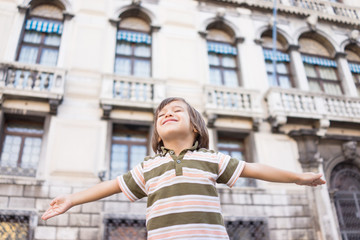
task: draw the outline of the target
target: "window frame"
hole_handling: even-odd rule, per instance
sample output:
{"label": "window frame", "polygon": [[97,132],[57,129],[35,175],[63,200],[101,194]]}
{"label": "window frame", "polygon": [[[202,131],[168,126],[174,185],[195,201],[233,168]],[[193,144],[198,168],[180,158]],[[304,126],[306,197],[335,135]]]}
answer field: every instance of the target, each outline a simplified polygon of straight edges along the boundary
{"label": "window frame", "polygon": [[45,158],[47,148],[46,145],[48,141],[50,123],[51,115],[42,113],[43,112],[28,111],[26,115],[23,115],[22,111],[18,111],[14,112],[13,110],[5,108],[5,109],[0,110],[0,125],[1,129],[0,134],[0,157],[2,153],[3,144],[5,137],[4,130],[7,119],[11,119],[18,118],[23,122],[30,121],[41,121],[43,125],[43,132],[42,137],[41,148],[37,165],[35,176],[13,175],[3,175],[0,173],[1,176],[5,176],[8,179],[22,179],[26,178],[28,182],[35,181],[32,183],[40,183],[44,175],[45,169],[45,165],[44,163],[46,159]]}
{"label": "window frame", "polygon": [[[120,41],[121,43],[121,40],[116,39],[115,44],[115,51],[114,66],[113,68],[114,74],[120,74],[115,71],[115,67],[117,57],[121,58],[130,59],[131,64],[131,68],[130,75],[125,75],[127,76],[131,76],[138,77],[134,75],[135,69],[135,61],[138,60],[148,60],[149,62],[150,68],[150,72],[148,77],[151,78],[152,76],[152,58],[153,54],[152,49],[152,41],[151,44],[148,44],[150,49],[150,56],[148,57],[135,56],[134,51],[135,53],[135,48],[138,43],[133,42],[129,42],[131,45],[131,55],[118,54],[117,51],[117,46]],[[141,33],[146,34],[152,37],[152,33],[144,31],[131,29],[121,27],[117,27],[116,35],[120,30],[136,33]]]}
{"label": "window frame", "polygon": [[[330,67],[322,66],[315,64],[310,64],[303,62],[304,69],[305,68],[305,64],[312,66],[314,66],[315,72],[317,76],[316,78],[308,76],[305,69],[305,73],[305,74],[309,84],[310,84],[310,81],[315,81],[320,84],[319,85],[321,89],[321,93],[330,94],[330,95],[334,95],[333,93],[329,93],[324,90],[324,83],[335,83],[339,86],[341,91],[341,95],[345,94],[344,93],[344,90],[340,80],[339,73],[337,67]],[[320,72],[319,67],[333,68],[335,72],[337,80],[333,80],[322,78],[320,76]],[[301,53],[301,55],[304,55],[312,57],[327,59],[333,61],[333,59],[319,55],[310,54],[306,53]]]}
{"label": "window frame", "polygon": [[[351,71],[350,70],[355,86],[355,87],[359,97],[360,97],[360,73],[355,73]],[[360,65],[360,62],[352,61],[348,61],[348,63],[353,64]]]}
{"label": "window frame", "polygon": [[[277,65],[279,63],[284,63],[287,71],[287,74],[279,73],[278,70],[278,66],[276,69],[276,78],[275,80],[277,84],[276,86],[271,86],[269,82],[270,87],[275,87],[286,88],[281,86],[279,78],[280,76],[284,76],[288,77],[290,84],[290,88],[294,88],[295,86],[293,78],[293,74],[291,72],[291,68],[290,63],[292,62],[280,61],[276,61]],[[267,66],[266,69],[267,77],[268,77],[270,73],[272,76],[273,72],[268,71]],[[288,54],[284,51],[279,49],[276,49],[276,52],[280,52],[286,54]],[[266,66],[268,62],[272,64],[272,61],[270,60],[266,60],[265,58],[265,64]],[[263,49],[270,50],[272,51],[273,50],[269,48],[263,47]],[[268,79],[269,81],[269,78]]]}
{"label": "window frame", "polygon": [[23,62],[21,63],[28,64],[38,64],[42,65],[40,62],[43,49],[48,49],[57,50],[58,54],[55,66],[57,66],[59,58],[61,43],[62,34],[58,36],[60,36],[60,42],[58,46],[50,45],[46,45],[45,42],[45,38],[48,33],[43,32],[39,32],[41,35],[41,40],[39,44],[26,42],[24,40],[25,34],[27,31],[31,32],[31,30],[26,30],[25,27],[27,20],[34,18],[48,20],[60,23],[64,26],[64,18],[61,20],[58,19],[39,16],[31,16],[31,14],[26,14],[26,16],[23,25],[18,44],[16,56],[16,61],[19,62],[20,53],[22,49],[23,46],[37,47],[38,51],[35,63],[31,63]]}
{"label": "window frame", "polygon": [[[237,53],[236,55],[226,54],[217,53],[211,52],[211,54],[215,54],[218,58],[219,56],[219,65],[213,65],[209,63],[209,76],[210,74],[210,70],[212,69],[216,69],[220,70],[221,80],[221,86],[228,86],[224,83],[226,83],[224,73],[225,70],[232,70],[236,72],[237,81],[237,85],[239,88],[240,84],[240,80],[239,67],[238,61],[239,63],[239,54]],[[223,63],[223,56],[228,56],[226,55],[233,56],[235,59],[236,66],[234,67],[227,67],[223,66],[222,61]],[[237,49],[237,47],[232,44],[228,42],[217,41],[213,40],[206,39],[206,43],[207,45],[210,41],[211,42],[222,44],[227,44]],[[207,55],[209,55],[209,51],[207,51]]]}
{"label": "window frame", "polygon": [[[123,131],[121,127],[127,127],[132,126],[136,128],[146,128],[149,130],[147,131],[125,130],[125,132],[137,133],[141,132],[146,134],[147,141],[143,144],[134,144],[129,146],[146,146],[146,156],[150,155],[152,151],[151,148],[151,141],[150,141],[153,128],[153,126],[151,122],[139,121],[131,121],[133,122],[123,120],[117,121],[119,120],[115,121],[110,121],[108,129],[108,137],[109,135],[107,142],[108,144],[106,160],[106,168],[107,174],[106,179],[111,179],[111,175],[112,153],[112,147],[114,143],[113,136],[115,131]],[[130,150],[128,153],[127,165],[127,169],[130,170],[131,163],[130,154]],[[115,128],[118,126],[120,126],[120,129],[117,130]],[[128,142],[126,141],[121,141],[121,140],[117,142]]]}

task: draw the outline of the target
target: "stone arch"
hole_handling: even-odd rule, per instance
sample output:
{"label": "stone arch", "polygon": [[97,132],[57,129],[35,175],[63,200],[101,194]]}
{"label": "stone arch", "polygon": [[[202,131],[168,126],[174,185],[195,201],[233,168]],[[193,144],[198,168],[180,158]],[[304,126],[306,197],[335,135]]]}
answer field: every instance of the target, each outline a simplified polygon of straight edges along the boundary
{"label": "stone arch", "polygon": [[326,48],[328,52],[330,57],[334,57],[337,51],[338,53],[339,51],[339,46],[336,45],[334,40],[326,33],[320,30],[313,31],[306,27],[307,28],[302,28],[297,31],[295,35],[295,38],[298,45],[300,45],[298,41],[302,38],[308,38],[313,40],[317,42]]}
{"label": "stone arch", "polygon": [[200,29],[200,32],[206,32],[209,27],[214,27],[222,30],[229,34],[230,36],[234,38],[234,40],[240,37],[241,37],[240,31],[236,26],[236,25],[224,18],[214,17],[215,18],[211,18],[204,21]]}
{"label": "stone arch", "polygon": [[[277,48],[282,50],[286,50],[288,48],[289,44],[288,40],[281,32],[277,31]],[[260,39],[269,38],[271,38],[271,42],[272,40],[272,29],[269,29],[269,28],[262,32]],[[271,46],[272,48],[272,45]]]}
{"label": "stone arch", "polygon": [[[292,44],[293,44],[293,40],[291,36],[285,31],[279,27],[277,27],[277,39],[281,41],[281,43],[287,47]],[[255,35],[256,37],[256,39],[261,39],[264,34],[272,33],[272,28],[268,26],[263,26],[258,29]]]}
{"label": "stone arch", "polygon": [[150,26],[153,26],[158,25],[157,20],[157,19],[154,13],[148,9],[138,5],[128,5],[120,8],[115,11],[113,15],[113,19],[119,19],[129,17],[138,17],[142,19],[147,22]]}
{"label": "stone arch", "polygon": [[31,9],[43,4],[51,5],[55,5],[56,6],[62,10],[68,12],[72,12],[72,6],[69,0],[57,0],[49,2],[50,1],[42,0],[25,0],[24,3],[24,5],[30,7],[30,9]]}
{"label": "stone arch", "polygon": [[350,61],[360,62],[360,45],[357,43],[352,42],[348,41],[346,45],[343,46],[343,52],[347,53],[347,59]]}

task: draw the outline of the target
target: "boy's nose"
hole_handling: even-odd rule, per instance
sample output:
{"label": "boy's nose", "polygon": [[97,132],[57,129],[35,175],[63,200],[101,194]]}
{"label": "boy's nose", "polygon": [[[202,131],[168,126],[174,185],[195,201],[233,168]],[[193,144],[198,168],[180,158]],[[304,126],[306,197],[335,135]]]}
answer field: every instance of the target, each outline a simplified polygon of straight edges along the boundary
{"label": "boy's nose", "polygon": [[173,116],[173,111],[167,111],[165,115],[165,117]]}

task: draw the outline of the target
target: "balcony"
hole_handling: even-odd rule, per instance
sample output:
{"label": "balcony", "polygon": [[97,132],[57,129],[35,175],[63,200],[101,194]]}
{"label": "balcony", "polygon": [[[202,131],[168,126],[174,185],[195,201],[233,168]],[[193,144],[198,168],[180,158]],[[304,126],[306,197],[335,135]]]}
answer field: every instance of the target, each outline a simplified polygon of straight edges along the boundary
{"label": "balcony", "polygon": [[0,86],[1,102],[3,102],[7,99],[20,99],[40,101],[45,101],[50,103],[50,113],[56,114],[58,105],[60,104],[64,94],[65,74],[65,70],[54,67],[50,67],[39,65],[33,65],[15,62],[11,63],[0,63]]}
{"label": "balcony", "polygon": [[283,119],[279,122],[285,123],[287,117],[301,118],[347,122],[360,122],[360,98],[341,96],[329,95],[322,93],[307,92],[296,89],[289,89],[271,88],[266,95],[268,102],[269,115],[275,119]]}
{"label": "balcony", "polygon": [[[360,25],[360,8],[354,7],[347,5],[339,3],[329,1],[321,0],[278,0],[277,5],[278,11],[287,13],[307,16],[315,14],[319,17],[319,19],[347,24],[356,25]],[[273,0],[216,0],[222,2],[231,2],[236,4],[260,8],[271,9],[273,8]]]}
{"label": "balcony", "polygon": [[247,89],[239,88],[240,87],[234,88],[221,86],[207,85],[205,88],[205,98],[206,96],[205,105],[205,111],[207,116],[215,115],[216,116],[233,116],[249,118],[255,119],[256,118],[260,118],[262,114],[261,105],[261,98],[259,92]]}
{"label": "balcony", "polygon": [[165,96],[165,81],[151,78],[143,78],[128,76],[122,76],[111,74],[107,74],[103,75],[102,82],[102,86],[100,100],[100,104],[104,111],[104,117],[108,118],[112,109],[116,108],[129,109],[135,109],[149,111],[153,111]]}

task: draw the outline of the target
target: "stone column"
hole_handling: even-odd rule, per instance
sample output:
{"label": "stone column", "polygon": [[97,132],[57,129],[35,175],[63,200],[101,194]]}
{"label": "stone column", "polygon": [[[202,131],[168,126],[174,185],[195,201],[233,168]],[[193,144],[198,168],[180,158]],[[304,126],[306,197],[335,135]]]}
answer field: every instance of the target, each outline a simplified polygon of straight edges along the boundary
{"label": "stone column", "polygon": [[335,55],[335,57],[338,67],[337,66],[339,76],[343,90],[345,95],[350,96],[356,97],[358,96],[355,84],[346,58],[346,53],[338,52]]}
{"label": "stone column", "polygon": [[[306,187],[310,210],[313,214],[314,224],[314,228],[318,240],[341,240],[340,232],[336,220],[336,215],[333,211],[327,185],[328,184],[316,187]],[[288,134],[297,141],[299,154],[299,161],[305,173],[306,172],[319,172],[324,174],[322,163],[322,159],[318,150],[318,145],[320,138],[316,134],[316,130],[294,130]]]}
{"label": "stone column", "polygon": [[302,61],[301,54],[298,50],[299,50],[299,46],[297,45],[289,45],[288,50],[288,52],[290,56],[290,67],[292,75],[296,85],[295,87],[305,91],[309,91],[309,84],[306,75],[305,69]]}

